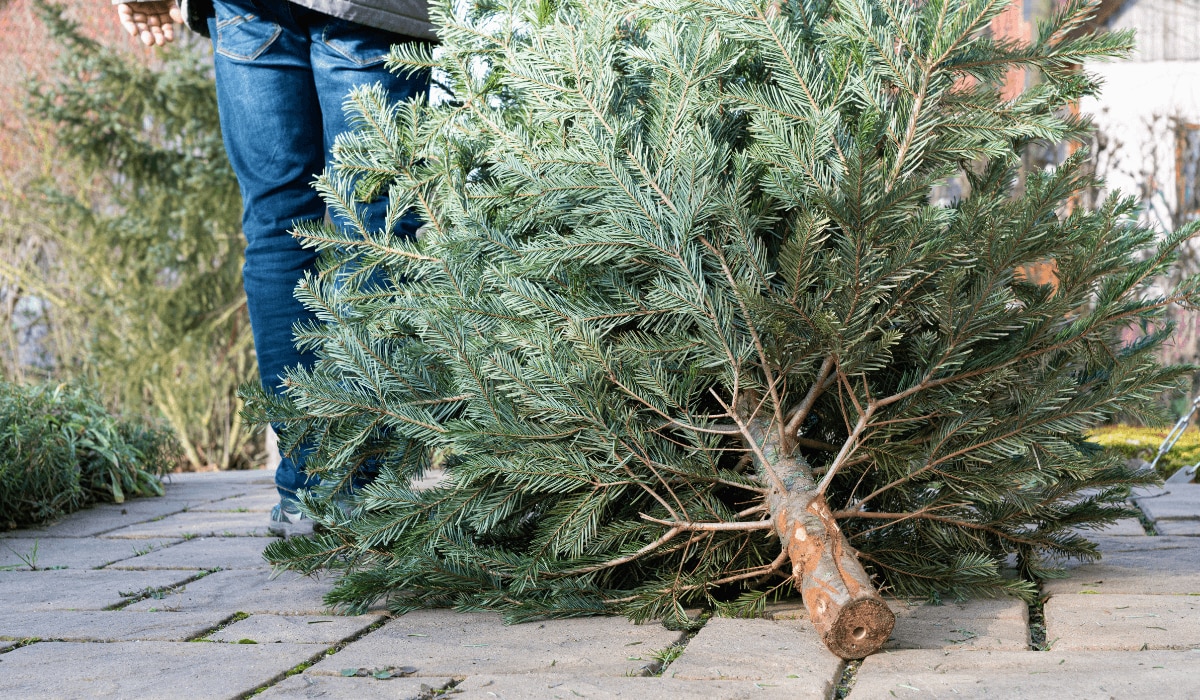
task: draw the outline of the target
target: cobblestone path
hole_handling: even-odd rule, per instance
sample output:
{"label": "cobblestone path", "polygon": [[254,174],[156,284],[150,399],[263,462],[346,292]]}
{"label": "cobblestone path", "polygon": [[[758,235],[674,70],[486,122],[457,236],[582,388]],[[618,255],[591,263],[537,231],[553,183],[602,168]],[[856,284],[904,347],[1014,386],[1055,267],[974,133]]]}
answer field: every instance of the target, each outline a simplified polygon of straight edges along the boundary
{"label": "cobblestone path", "polygon": [[355,618],[330,614],[321,599],[331,582],[285,574],[273,579],[262,557],[267,513],[276,498],[268,471],[175,475],[164,497],[96,507],[40,529],[0,533],[0,698],[351,698],[472,699],[621,698],[653,700],[951,698],[1013,699],[1200,698],[1200,485],[1174,485],[1143,494],[1138,501],[1157,535],[1148,535],[1139,521],[1122,522],[1099,536],[1103,562],[1072,568],[1071,577],[1044,585],[1045,605],[1031,608],[1018,600],[977,600],[938,606],[891,600],[899,622],[886,650],[861,662],[844,663],[823,648],[798,605],[775,606],[768,619],[711,619],[694,636],[608,617],[503,626],[497,615],[426,611],[390,619],[380,611]]}

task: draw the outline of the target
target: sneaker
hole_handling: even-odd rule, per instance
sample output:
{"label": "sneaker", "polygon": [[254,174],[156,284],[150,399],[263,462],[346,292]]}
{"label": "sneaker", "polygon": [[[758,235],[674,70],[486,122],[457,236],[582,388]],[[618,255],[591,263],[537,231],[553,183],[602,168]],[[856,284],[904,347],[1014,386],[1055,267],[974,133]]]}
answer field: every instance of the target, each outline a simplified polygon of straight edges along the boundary
{"label": "sneaker", "polygon": [[293,500],[282,500],[271,509],[267,530],[270,534],[285,538],[313,535],[313,522],[299,510],[299,504]]}

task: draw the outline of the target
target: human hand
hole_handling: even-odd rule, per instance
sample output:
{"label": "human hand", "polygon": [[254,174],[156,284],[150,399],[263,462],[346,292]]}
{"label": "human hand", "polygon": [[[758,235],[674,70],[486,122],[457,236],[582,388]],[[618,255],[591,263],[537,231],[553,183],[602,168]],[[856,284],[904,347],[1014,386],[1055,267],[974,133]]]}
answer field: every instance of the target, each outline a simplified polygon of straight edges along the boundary
{"label": "human hand", "polygon": [[119,22],[129,35],[140,40],[146,46],[156,45],[161,46],[174,40],[174,24],[182,21],[182,17],[177,6],[173,0],[154,0],[147,2],[123,3],[116,5]]}

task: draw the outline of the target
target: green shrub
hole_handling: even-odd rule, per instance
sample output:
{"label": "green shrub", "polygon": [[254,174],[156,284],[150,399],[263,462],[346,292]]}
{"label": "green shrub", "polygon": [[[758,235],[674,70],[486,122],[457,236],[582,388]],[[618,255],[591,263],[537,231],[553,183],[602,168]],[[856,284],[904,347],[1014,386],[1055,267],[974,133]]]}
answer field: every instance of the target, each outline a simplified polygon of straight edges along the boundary
{"label": "green shrub", "polygon": [[123,502],[127,497],[163,494],[158,477],[175,458],[176,444],[167,432],[142,422],[114,417],[82,387],[70,385],[23,386],[5,382],[0,384],[0,530],[21,527],[57,517],[98,501]]}

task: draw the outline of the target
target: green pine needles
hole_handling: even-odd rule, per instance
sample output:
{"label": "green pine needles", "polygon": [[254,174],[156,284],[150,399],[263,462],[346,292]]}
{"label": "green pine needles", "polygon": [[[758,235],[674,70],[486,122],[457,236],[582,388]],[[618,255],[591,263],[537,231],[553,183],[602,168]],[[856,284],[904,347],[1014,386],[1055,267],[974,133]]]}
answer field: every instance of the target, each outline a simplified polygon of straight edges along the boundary
{"label": "green pine needles", "polygon": [[[1030,143],[1071,141],[1087,130],[1067,107],[1098,87],[1078,65],[1128,51],[1129,35],[1079,35],[1092,5],[1072,1],[1026,45],[989,39],[988,24],[1006,5],[1002,0],[703,0],[479,2],[463,13],[449,0],[435,8],[444,43],[436,57],[423,48],[399,47],[391,59],[399,70],[437,69],[455,96],[444,104],[393,103],[377,89],[360,89],[347,101],[360,129],[337,143],[338,167],[319,184],[335,213],[353,217],[356,201],[386,193],[392,201],[389,231],[303,229],[309,243],[328,251],[326,271],[300,292],[326,323],[301,329],[300,339],[325,358],[312,372],[293,372],[287,401],[253,399],[255,416],[287,423],[285,447],[309,441],[312,467],[332,486],[378,468],[350,516],[318,496],[304,499],[325,532],[271,545],[267,556],[278,566],[309,572],[328,567],[345,570],[329,601],[359,610],[385,596],[395,612],[427,606],[501,610],[512,620],[608,613],[687,624],[687,606],[750,615],[797,582],[800,565],[779,543],[787,517],[770,495],[802,493],[827,507],[879,588],[900,595],[1035,594],[1035,580],[1055,575],[1054,559],[1097,556],[1081,532],[1125,517],[1128,487],[1153,480],[1085,440],[1085,431],[1116,416],[1151,416],[1151,397],[1173,387],[1185,369],[1160,367],[1153,354],[1172,329],[1161,320],[1164,306],[1197,301],[1197,282],[1165,292],[1153,286],[1196,225],[1161,240],[1136,222],[1136,202],[1115,196],[1089,212],[1072,200],[1090,181],[1081,155],[1017,183],[1018,154]],[[998,88],[1011,67],[1036,72],[1035,86],[1007,102]],[[930,200],[933,186],[961,172],[969,192],[949,205]],[[401,240],[390,228],[409,209],[425,222],[418,241]],[[445,480],[434,489],[413,489],[436,453],[445,457]],[[1057,283],[1035,285],[1020,271],[1051,263]],[[1014,553],[1023,577],[1003,577],[1001,564]]]}

